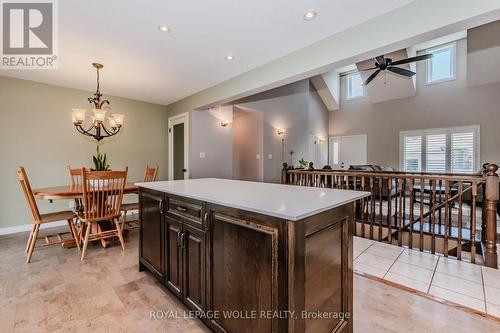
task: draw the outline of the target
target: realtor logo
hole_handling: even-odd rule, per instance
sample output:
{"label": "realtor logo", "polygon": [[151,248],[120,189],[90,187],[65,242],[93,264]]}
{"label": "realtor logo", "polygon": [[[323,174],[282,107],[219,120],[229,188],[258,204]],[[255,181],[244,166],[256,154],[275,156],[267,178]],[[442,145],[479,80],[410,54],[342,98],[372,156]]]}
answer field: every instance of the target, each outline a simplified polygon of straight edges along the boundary
{"label": "realtor logo", "polygon": [[57,26],[55,4],[53,0],[38,1],[6,0],[0,0],[1,6],[2,30],[1,34],[2,40],[2,48],[0,68],[5,69],[52,69],[57,68],[57,57],[55,53],[56,47],[56,36]]}

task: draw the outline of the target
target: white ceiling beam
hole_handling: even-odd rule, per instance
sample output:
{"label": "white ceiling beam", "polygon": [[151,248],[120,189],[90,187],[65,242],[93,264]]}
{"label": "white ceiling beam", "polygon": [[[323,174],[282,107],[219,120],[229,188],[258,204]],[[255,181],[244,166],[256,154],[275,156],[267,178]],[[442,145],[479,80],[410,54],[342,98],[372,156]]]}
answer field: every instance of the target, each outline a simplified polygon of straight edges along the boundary
{"label": "white ceiling beam", "polygon": [[329,111],[339,110],[340,106],[340,99],[339,101],[340,93],[340,76],[338,71],[334,70],[324,74],[315,76],[310,79],[310,80],[324,104]]}

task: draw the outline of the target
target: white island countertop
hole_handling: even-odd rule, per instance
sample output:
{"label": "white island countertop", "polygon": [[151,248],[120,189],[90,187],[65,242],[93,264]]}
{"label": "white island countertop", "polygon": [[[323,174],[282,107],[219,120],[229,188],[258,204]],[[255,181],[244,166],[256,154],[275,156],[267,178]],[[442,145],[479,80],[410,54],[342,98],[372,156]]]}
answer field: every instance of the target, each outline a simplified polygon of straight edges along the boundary
{"label": "white island countertop", "polygon": [[359,199],[368,196],[369,192],[332,189],[276,184],[212,178],[201,178],[198,179],[136,183],[137,186],[158,191],[208,202],[294,221],[300,220]]}

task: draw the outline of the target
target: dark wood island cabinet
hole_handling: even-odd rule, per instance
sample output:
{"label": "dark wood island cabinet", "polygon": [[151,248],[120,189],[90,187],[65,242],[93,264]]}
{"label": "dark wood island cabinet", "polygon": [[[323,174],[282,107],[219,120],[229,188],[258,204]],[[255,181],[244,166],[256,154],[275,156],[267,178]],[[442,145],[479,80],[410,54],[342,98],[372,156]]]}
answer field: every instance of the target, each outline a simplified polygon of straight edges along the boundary
{"label": "dark wood island cabinet", "polygon": [[368,194],[363,192],[323,189],[216,179],[197,179],[191,180],[148,183],[139,183],[140,213],[141,227],[140,232],[139,269],[149,271],[215,332],[243,333],[248,332],[352,332],[352,250],[354,201]]}

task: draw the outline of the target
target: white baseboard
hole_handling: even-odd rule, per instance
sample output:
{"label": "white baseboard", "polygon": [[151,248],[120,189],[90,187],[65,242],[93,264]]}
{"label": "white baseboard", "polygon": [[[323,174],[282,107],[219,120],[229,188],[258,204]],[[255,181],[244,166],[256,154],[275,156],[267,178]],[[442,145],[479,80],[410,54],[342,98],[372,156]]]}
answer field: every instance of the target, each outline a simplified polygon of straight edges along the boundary
{"label": "white baseboard", "polygon": [[[33,224],[29,223],[31,224],[25,224],[16,226],[0,228],[0,235],[5,235],[18,233],[22,232],[31,231],[33,226]],[[59,222],[55,222],[47,224],[43,224],[41,225],[41,229],[42,229],[67,225],[67,221],[57,221]]]}
{"label": "white baseboard", "polygon": [[[30,224],[25,224],[16,226],[0,228],[0,235],[6,235],[24,232],[31,231],[32,229],[33,224],[29,223]],[[67,221],[63,220],[65,221],[59,221],[47,224],[43,224],[41,225],[41,229],[43,229],[60,226],[67,225]],[[129,211],[126,216],[133,216],[137,215],[137,211]]]}

